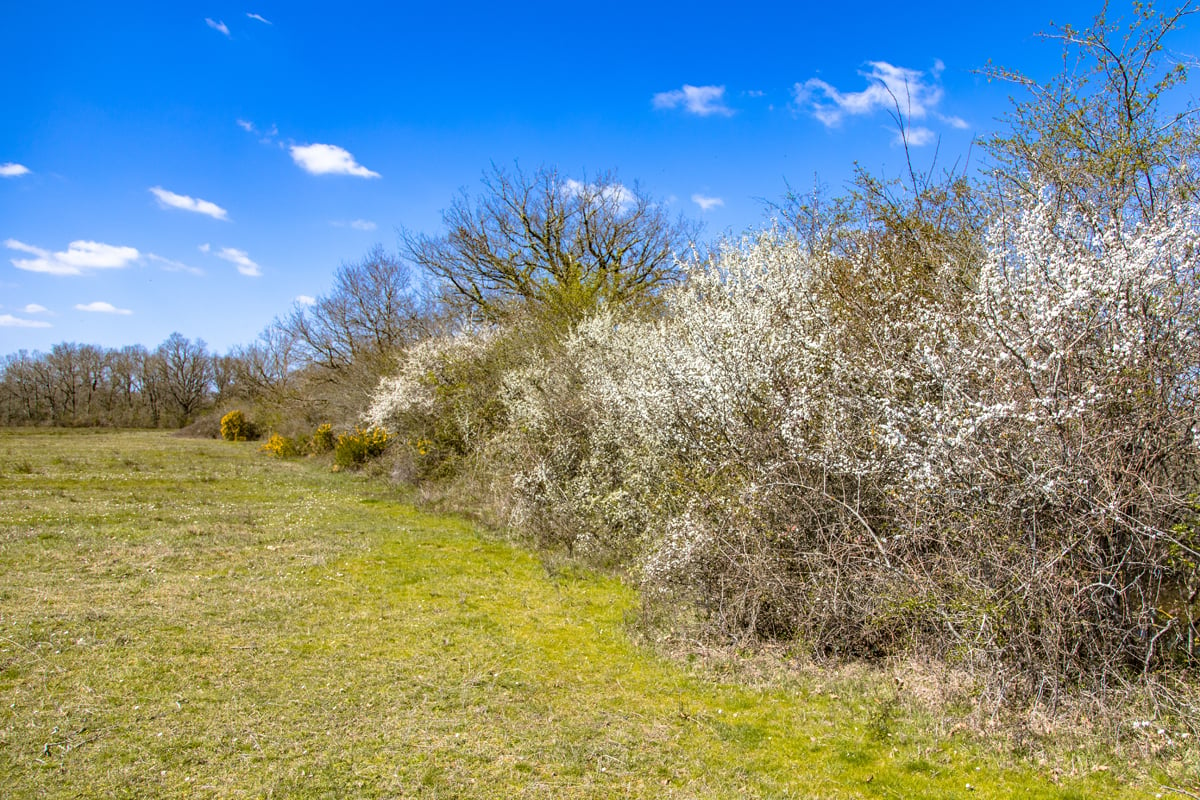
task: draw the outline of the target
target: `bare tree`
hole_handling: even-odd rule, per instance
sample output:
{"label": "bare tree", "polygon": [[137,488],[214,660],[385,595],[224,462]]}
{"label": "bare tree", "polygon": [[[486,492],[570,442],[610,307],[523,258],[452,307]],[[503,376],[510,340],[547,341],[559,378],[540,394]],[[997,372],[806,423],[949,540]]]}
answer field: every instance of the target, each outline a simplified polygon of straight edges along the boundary
{"label": "bare tree", "polygon": [[232,355],[235,366],[235,385],[251,396],[279,402],[292,397],[293,393],[294,374],[300,365],[295,334],[284,324],[277,320],[260,334],[256,341],[247,346],[236,349]]}
{"label": "bare tree", "polygon": [[211,377],[211,366],[205,343],[201,340],[191,341],[177,332],[171,334],[157,350],[164,394],[169,398],[180,421],[185,421],[199,409],[208,396]]}
{"label": "bare tree", "polygon": [[352,366],[366,367],[377,374],[391,366],[396,353],[420,336],[424,315],[422,304],[413,288],[409,270],[401,260],[376,246],[360,262],[342,265],[336,272],[333,291],[319,298],[311,307],[298,309],[280,326],[293,340],[307,362],[334,373],[342,373]]}
{"label": "bare tree", "polygon": [[464,191],[442,215],[446,233],[437,237],[405,232],[404,247],[407,257],[443,283],[451,303],[493,322],[507,318],[517,309],[530,307],[569,323],[602,306],[640,304],[651,300],[660,288],[678,279],[675,257],[692,244],[697,228],[681,219],[671,219],[664,207],[637,188],[620,183],[615,173],[607,172],[582,182],[567,179],[554,168],[542,168],[530,174],[493,167],[482,179],[483,193],[474,198]]}

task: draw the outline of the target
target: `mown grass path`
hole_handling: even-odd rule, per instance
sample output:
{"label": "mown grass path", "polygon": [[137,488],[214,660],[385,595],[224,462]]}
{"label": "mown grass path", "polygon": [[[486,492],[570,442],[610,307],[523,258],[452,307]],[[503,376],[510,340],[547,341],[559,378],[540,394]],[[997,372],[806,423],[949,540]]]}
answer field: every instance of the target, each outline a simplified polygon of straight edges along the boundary
{"label": "mown grass path", "polygon": [[1004,764],[978,748],[922,731],[921,720],[889,712],[886,699],[837,697],[798,680],[751,684],[666,661],[632,644],[625,625],[636,598],[615,580],[582,572],[550,573],[534,555],[482,534],[462,520],[425,515],[389,499],[370,484],[310,462],[270,460],[250,445],[175,439],[161,433],[0,431],[0,797],[1014,797],[1144,797],[1105,772],[1055,780],[1023,767]]}

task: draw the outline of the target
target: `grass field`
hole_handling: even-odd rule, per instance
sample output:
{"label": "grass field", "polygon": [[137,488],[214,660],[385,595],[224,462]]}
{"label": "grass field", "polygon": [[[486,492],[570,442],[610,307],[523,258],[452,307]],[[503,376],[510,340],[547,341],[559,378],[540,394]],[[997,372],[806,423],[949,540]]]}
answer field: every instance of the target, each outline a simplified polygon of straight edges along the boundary
{"label": "grass field", "polygon": [[627,622],[637,609],[634,593],[610,578],[573,570],[548,570],[536,556],[452,518],[424,515],[388,496],[386,488],[311,461],[277,461],[259,454],[254,445],[179,439],[156,433],[0,431],[0,797],[881,797],[1154,797],[1156,782],[1132,786],[1120,765],[1094,770],[1095,759],[1036,768],[977,741],[941,732],[894,693],[832,689],[809,675],[752,680],[749,674],[665,659],[634,643]]}

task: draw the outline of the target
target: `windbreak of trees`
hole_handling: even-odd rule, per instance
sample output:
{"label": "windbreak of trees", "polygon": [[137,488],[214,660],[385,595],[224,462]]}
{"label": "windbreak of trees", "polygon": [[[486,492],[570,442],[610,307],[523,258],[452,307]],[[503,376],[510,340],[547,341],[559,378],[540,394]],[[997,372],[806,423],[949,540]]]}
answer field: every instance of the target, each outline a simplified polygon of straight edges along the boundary
{"label": "windbreak of trees", "polygon": [[153,351],[139,345],[113,349],[74,343],[55,344],[49,353],[22,351],[5,357],[0,364],[0,423],[11,425],[113,426],[124,427],[178,427],[193,418],[203,407],[234,389],[229,359],[210,354],[202,340],[190,340],[176,332]]}
{"label": "windbreak of trees", "polygon": [[393,371],[401,354],[438,324],[438,313],[415,291],[407,264],[378,246],[358,261],[342,265],[335,273],[333,289],[310,307],[301,307],[267,327],[255,341],[223,355],[209,352],[204,341],[174,333],[152,351],[139,345],[110,350],[89,344],[60,343],[46,353],[20,351],[0,361],[0,424],[141,427],[181,427],[232,404],[248,405],[269,428],[314,426],[320,422],[353,425],[382,374]]}

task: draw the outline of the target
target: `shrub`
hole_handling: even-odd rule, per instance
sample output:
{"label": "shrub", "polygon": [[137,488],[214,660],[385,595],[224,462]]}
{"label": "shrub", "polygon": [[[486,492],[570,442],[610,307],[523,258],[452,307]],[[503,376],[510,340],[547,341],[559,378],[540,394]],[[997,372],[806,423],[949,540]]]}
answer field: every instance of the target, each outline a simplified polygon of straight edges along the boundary
{"label": "shrub", "polygon": [[1117,224],[1100,234],[1048,202],[1013,208],[997,219],[979,260],[923,264],[869,234],[858,253],[815,253],[791,236],[771,232],[726,249],[711,262],[690,264],[687,284],[668,294],[665,319],[639,323],[601,315],[577,327],[555,359],[504,375],[506,427],[493,443],[510,472],[519,518],[566,539],[567,546],[623,561],[640,574],[648,599],[694,601],[722,638],[785,637],[805,642],[815,654],[883,658],[917,650],[983,668],[996,698],[1113,683],[1197,660],[1200,528],[1196,486],[1200,477],[1200,274],[1193,257],[1198,221],[1184,208],[1145,223]]}
{"label": "shrub", "polygon": [[428,339],[409,349],[397,373],[381,380],[364,419],[366,424],[404,434],[417,476],[421,478],[445,478],[454,476],[465,459],[475,453],[502,427],[504,407],[499,394],[502,375],[522,354],[512,352],[511,340],[503,338],[499,329],[484,329]]}
{"label": "shrub", "polygon": [[254,426],[241,410],[232,410],[223,416],[220,421],[221,438],[227,441],[247,441],[255,438]]}
{"label": "shrub", "polygon": [[287,437],[274,432],[259,449],[278,458],[296,457],[304,452],[304,440],[296,437]]}
{"label": "shrub", "polygon": [[332,430],[332,425],[327,423],[319,426],[312,436],[310,448],[311,452],[318,455],[330,452],[334,450],[336,442],[336,438]]}
{"label": "shrub", "polygon": [[338,436],[334,448],[334,456],[335,466],[341,468],[353,468],[360,467],[368,461],[381,455],[386,448],[390,438],[386,431],[380,428],[363,429],[357,427],[355,430]]}

